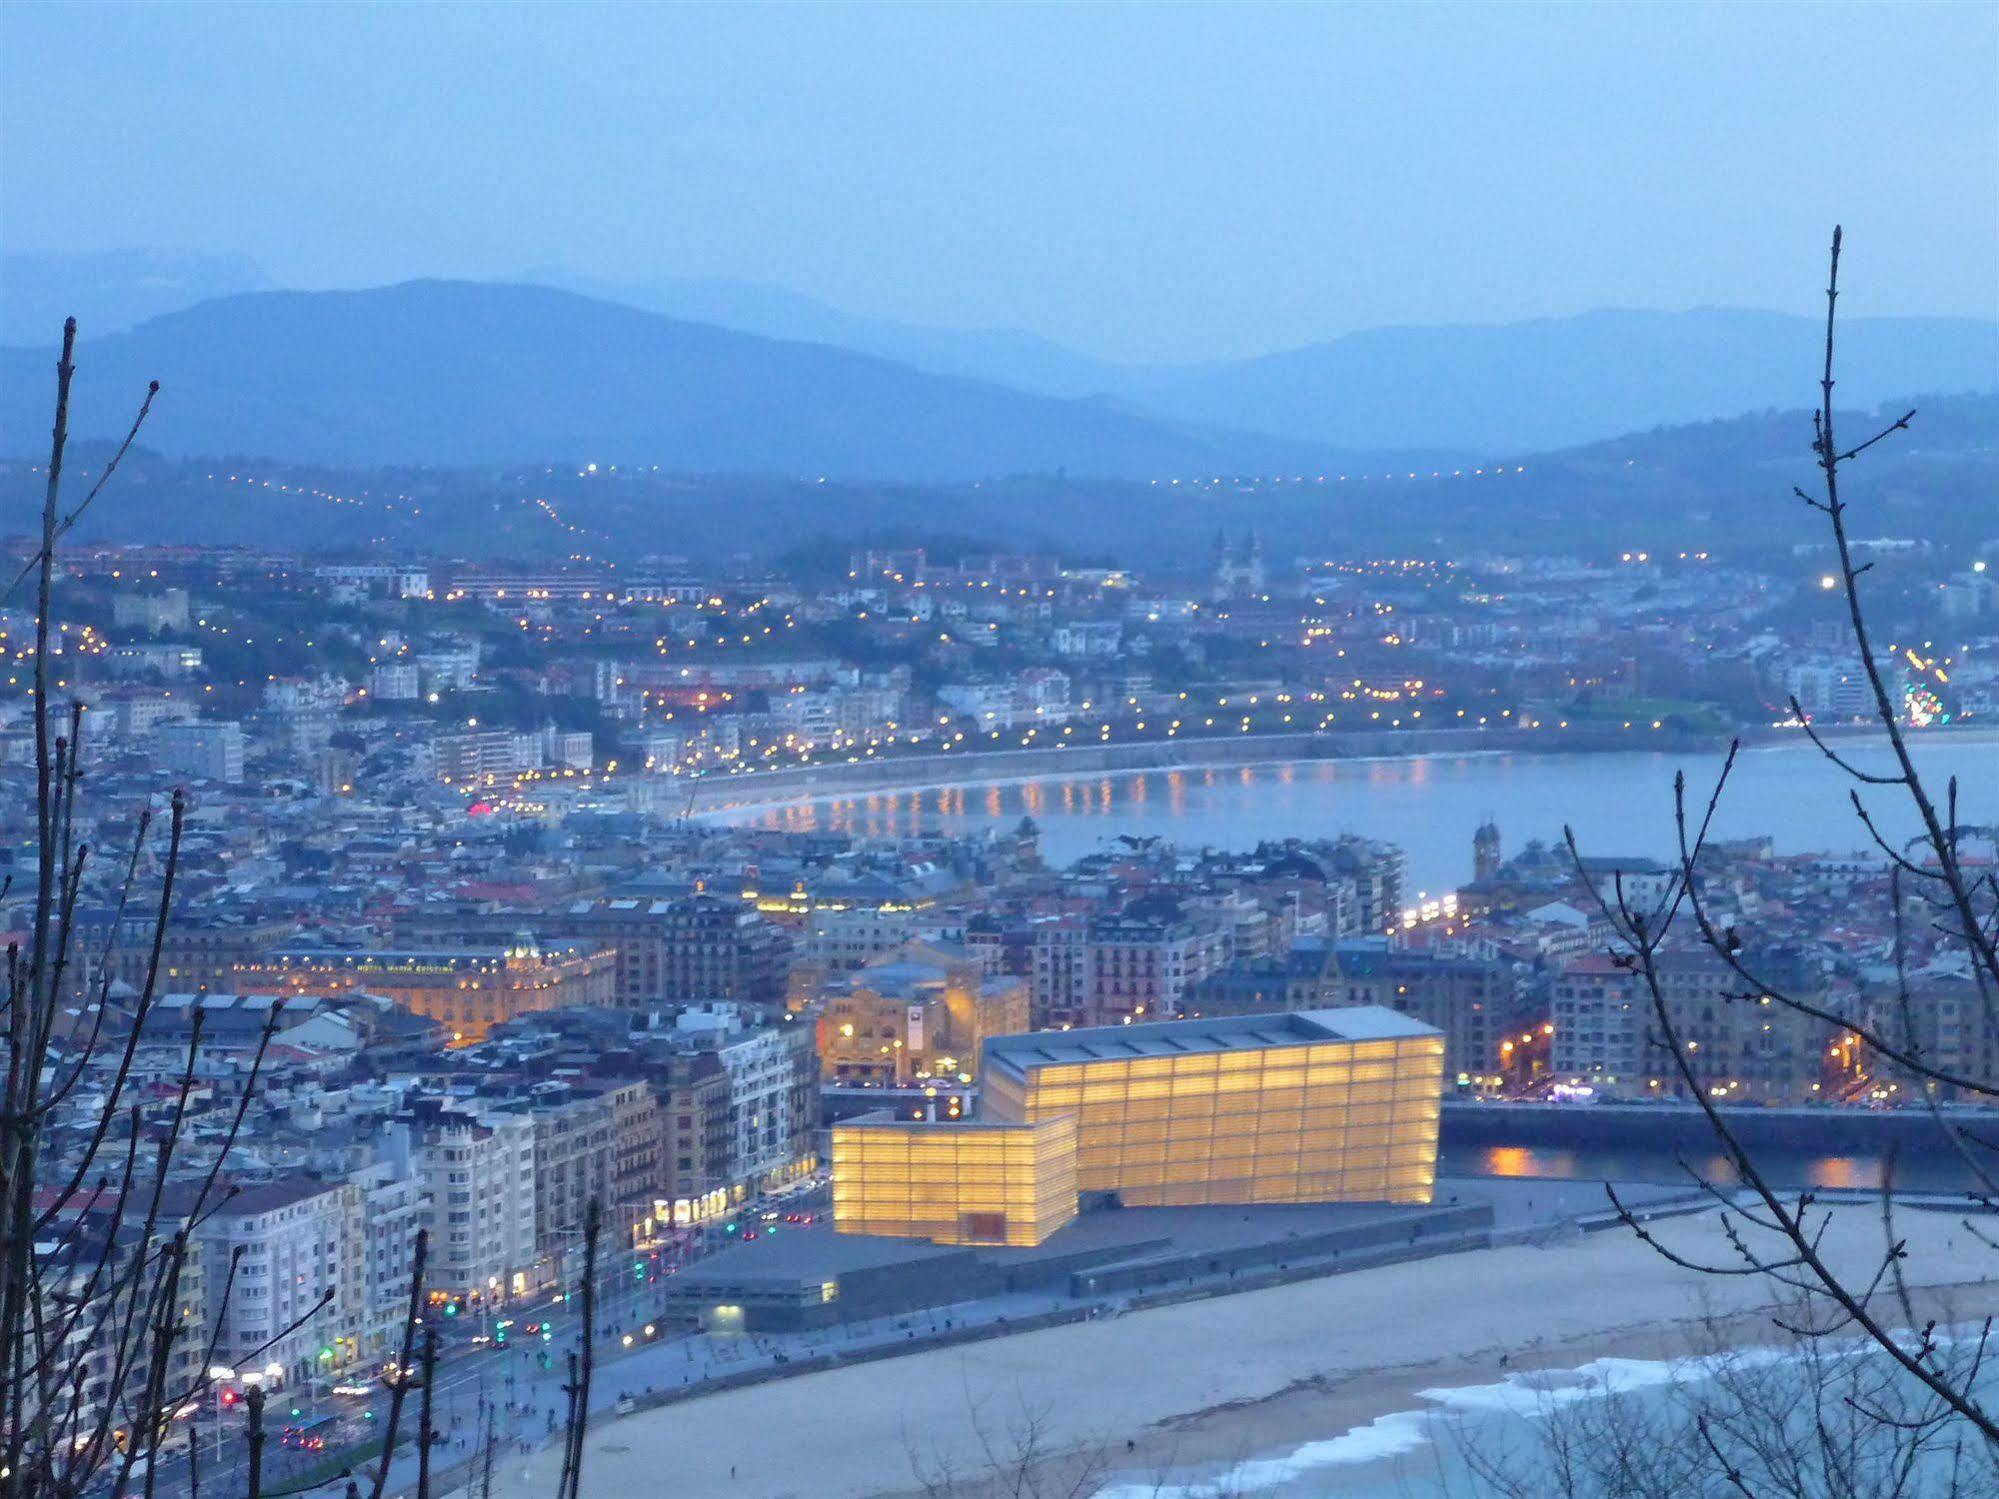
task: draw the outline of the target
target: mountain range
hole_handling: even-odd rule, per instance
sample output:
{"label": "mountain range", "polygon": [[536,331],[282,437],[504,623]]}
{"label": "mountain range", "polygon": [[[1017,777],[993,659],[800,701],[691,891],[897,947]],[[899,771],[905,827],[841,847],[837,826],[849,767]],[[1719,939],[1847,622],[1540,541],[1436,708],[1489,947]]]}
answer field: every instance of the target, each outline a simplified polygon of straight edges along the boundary
{"label": "mountain range", "polygon": [[[1278,437],[1217,431],[1125,411],[1104,400],[1062,400],[983,381],[934,374],[830,345],[769,339],[542,287],[427,281],[354,292],[265,292],[217,299],[81,345],[71,425],[82,439],[116,436],[149,378],[163,385],[145,440],[164,453],[237,455],[349,465],[614,464],[682,471],[931,481],[1033,471],[1145,476],[1324,466],[1337,458],[1321,446]],[[49,356],[46,350],[0,350],[0,430],[35,433],[47,426]]]}
{"label": "mountain range", "polygon": [[[355,292],[241,291],[146,315],[212,285],[260,285],[261,273],[241,262],[7,257],[5,287],[27,286],[30,310],[51,323],[66,275],[83,305],[135,326],[84,342],[74,415],[80,437],[116,436],[147,378],[164,385],[148,440],[170,454],[235,454],[342,464],[616,463],[683,471],[930,482],[1032,472],[1153,479],[1204,474],[1313,473],[1394,461],[1413,466],[1578,446],[1636,430],[1793,406],[1812,395],[1824,329],[1812,319],[1751,310],[1605,311],[1506,325],[1376,329],[1260,358],[1168,367],[1113,364],[1014,329],[949,330],[856,316],[795,293],[725,279],[613,283],[542,267],[516,283],[421,281]],[[1922,392],[1981,393],[1999,389],[1999,323],[1971,319],[1854,317],[1842,323],[1840,398],[1859,407]],[[45,427],[50,341],[0,350],[0,452],[26,452]]]}
{"label": "mountain range", "polygon": [[[851,314],[797,293],[735,280],[669,279],[623,284],[545,266],[520,277],[671,316],[776,337],[851,347],[931,372],[980,378],[1058,397],[1106,396],[1125,408],[1204,425],[1274,433],[1341,449],[1518,453],[1577,445],[1634,431],[1792,406],[1810,395],[1825,335],[1822,320],[1764,311],[1710,308],[1682,311],[1606,310],[1506,324],[1384,327],[1253,358],[1161,366],[1128,365],[1093,358],[1031,333],[1005,328],[942,329]],[[1911,392],[1976,393],[1999,389],[1999,322],[1969,318],[1848,318],[1842,323],[1842,397],[1867,405]]]}

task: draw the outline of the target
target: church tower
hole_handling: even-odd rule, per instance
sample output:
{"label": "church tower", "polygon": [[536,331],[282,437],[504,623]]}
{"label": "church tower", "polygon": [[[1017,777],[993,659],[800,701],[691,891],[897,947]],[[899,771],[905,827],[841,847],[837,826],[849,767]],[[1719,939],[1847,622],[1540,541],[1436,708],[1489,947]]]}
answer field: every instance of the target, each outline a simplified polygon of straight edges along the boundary
{"label": "church tower", "polygon": [[1497,877],[1502,862],[1501,835],[1497,823],[1489,817],[1474,833],[1473,849],[1474,883],[1488,883]]}

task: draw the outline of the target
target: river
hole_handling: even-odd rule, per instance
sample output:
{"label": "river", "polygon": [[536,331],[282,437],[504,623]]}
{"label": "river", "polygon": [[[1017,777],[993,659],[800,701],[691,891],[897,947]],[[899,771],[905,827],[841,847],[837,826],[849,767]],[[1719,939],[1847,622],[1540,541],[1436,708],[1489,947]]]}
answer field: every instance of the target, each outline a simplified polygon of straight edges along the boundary
{"label": "river", "polygon": [[[1509,853],[1531,838],[1559,842],[1564,823],[1572,824],[1586,853],[1672,857],[1674,850],[1673,777],[1684,769],[1691,799],[1704,801],[1723,762],[1722,753],[1605,752],[1558,754],[1486,752],[1029,777],[1000,782],[848,794],[723,814],[759,826],[897,836],[923,831],[961,832],[1031,816],[1041,825],[1044,857],[1059,865],[1101,848],[1119,835],[1162,837],[1182,845],[1243,849],[1267,838],[1357,833],[1398,842],[1407,851],[1410,885],[1423,893],[1452,888],[1471,877],[1471,834],[1489,816],[1498,821]],[[1771,836],[1779,852],[1848,852],[1869,845],[1847,799],[1852,782],[1800,737],[1742,750],[1714,826],[1719,837]],[[1963,821],[1999,823],[1999,806],[1989,791],[1999,767],[1999,733],[1961,730],[1927,734],[1915,740],[1918,763],[1940,802],[1944,779],[1955,774],[1964,788]],[[1892,788],[1869,788],[1868,806],[1892,837],[1914,832],[1914,817]],[[1885,771],[1891,764],[1878,748],[1840,747],[1862,768]]]}

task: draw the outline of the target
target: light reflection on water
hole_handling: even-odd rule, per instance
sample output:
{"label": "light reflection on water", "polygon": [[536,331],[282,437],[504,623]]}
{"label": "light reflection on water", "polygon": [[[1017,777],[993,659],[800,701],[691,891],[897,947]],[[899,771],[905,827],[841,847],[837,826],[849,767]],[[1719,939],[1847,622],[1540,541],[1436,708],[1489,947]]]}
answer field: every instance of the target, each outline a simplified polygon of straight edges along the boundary
{"label": "light reflection on water", "polygon": [[[1491,1144],[1447,1146],[1440,1152],[1440,1176],[1480,1176],[1509,1179],[1539,1179],[1692,1185],[1689,1169],[1710,1183],[1732,1183],[1734,1171],[1726,1156],[1713,1152],[1676,1152],[1669,1150],[1571,1148]],[[1757,1167],[1780,1191],[1810,1187],[1839,1190],[1878,1190],[1889,1169],[1883,1156],[1757,1149]],[[1894,1163],[1894,1183],[1906,1191],[1957,1193],[1973,1187],[1964,1163],[1939,1143],[1934,1150],[1903,1151]]]}
{"label": "light reflection on water", "polygon": [[[884,790],[730,811],[727,782],[717,787],[707,807],[714,815],[784,830],[898,837],[928,830],[955,832],[1032,817],[1043,827],[1043,855],[1058,865],[1095,850],[1119,834],[1157,836],[1192,846],[1248,848],[1261,839],[1354,832],[1399,842],[1408,852],[1411,884],[1426,891],[1450,888],[1469,876],[1471,832],[1489,815],[1499,818],[1510,851],[1534,837],[1555,844],[1567,822],[1589,852],[1670,857],[1674,850],[1672,778],[1684,768],[1692,794],[1702,795],[1721,763],[1720,753],[1616,753],[1585,755],[1470,754],[1082,774],[940,789]],[[1807,743],[1789,741],[1742,752],[1715,824],[1718,838],[1771,835],[1780,852],[1845,852],[1870,846],[1852,817],[1845,779]],[[1917,739],[1918,764],[1934,778],[1954,774],[1967,786],[1989,785],[1997,740],[1981,731]],[[1913,830],[1895,805],[1882,798],[1891,837]],[[1967,808],[1967,822],[1999,822],[1999,808]],[[1870,750],[1850,752],[1863,767],[1877,763]]]}

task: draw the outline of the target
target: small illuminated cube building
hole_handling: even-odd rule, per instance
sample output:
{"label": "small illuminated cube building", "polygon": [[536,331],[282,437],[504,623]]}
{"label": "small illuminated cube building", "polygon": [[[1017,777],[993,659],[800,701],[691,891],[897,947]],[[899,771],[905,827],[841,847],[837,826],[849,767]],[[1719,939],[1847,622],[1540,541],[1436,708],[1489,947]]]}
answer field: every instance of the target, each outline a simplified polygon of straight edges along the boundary
{"label": "small illuminated cube building", "polygon": [[943,1123],[869,1115],[834,1126],[834,1217],[841,1232],[924,1237],[940,1243],[1036,1244],[1074,1217],[1077,1192],[1114,1194],[1127,1206],[1357,1202],[1428,1204],[1434,1186],[1445,1041],[1440,1031],[1385,1008],[1369,1006],[1012,1035],[987,1040],[979,1120]]}
{"label": "small illuminated cube building", "polygon": [[929,1239],[944,1244],[1036,1245],[1077,1216],[1076,1119],[1067,1114],[1032,1123],[972,1121],[945,1123],[900,1119],[878,1112],[833,1127],[835,1166],[833,1192],[835,1223],[840,1232]]}

